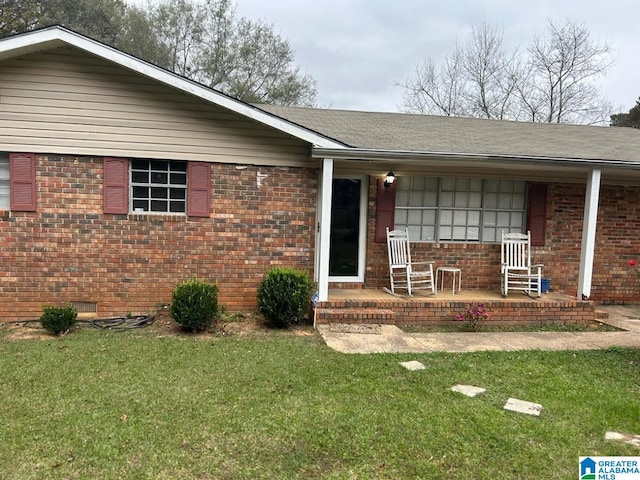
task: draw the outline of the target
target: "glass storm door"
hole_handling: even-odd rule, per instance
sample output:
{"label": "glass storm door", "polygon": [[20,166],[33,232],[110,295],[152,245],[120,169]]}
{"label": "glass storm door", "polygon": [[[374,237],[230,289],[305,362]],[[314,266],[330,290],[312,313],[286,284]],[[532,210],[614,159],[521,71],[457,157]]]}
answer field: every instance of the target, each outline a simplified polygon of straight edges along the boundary
{"label": "glass storm door", "polygon": [[363,192],[363,180],[359,178],[334,178],[332,185],[332,202],[329,265],[329,275],[333,281],[363,281],[364,245],[364,229],[363,200],[365,200],[365,192]]}

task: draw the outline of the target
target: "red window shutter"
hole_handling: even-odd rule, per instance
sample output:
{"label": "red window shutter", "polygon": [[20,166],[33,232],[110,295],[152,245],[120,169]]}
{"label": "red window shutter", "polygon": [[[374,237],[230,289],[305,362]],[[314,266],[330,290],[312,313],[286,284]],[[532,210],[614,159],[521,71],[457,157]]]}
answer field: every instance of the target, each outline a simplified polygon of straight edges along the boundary
{"label": "red window shutter", "polygon": [[36,182],[35,155],[28,153],[10,153],[9,157],[10,173],[10,209],[16,211],[36,211]]}
{"label": "red window shutter", "polygon": [[128,159],[122,158],[104,157],[103,184],[103,212],[111,214],[127,214],[129,210],[128,201],[128,167],[129,163]]}
{"label": "red window shutter", "polygon": [[187,194],[187,215],[201,217],[209,217],[210,213],[211,189],[211,167],[209,163],[195,162],[189,162],[188,167]]}
{"label": "red window shutter", "polygon": [[531,244],[535,246],[545,246],[547,198],[547,184],[530,184],[529,189],[529,201],[528,228],[531,233]]}
{"label": "red window shutter", "polygon": [[375,242],[386,242],[386,229],[388,226],[390,230],[394,228],[395,214],[395,210],[396,188],[397,182],[392,183],[389,187],[384,187],[384,179],[379,178],[377,182],[376,222],[375,229]]}

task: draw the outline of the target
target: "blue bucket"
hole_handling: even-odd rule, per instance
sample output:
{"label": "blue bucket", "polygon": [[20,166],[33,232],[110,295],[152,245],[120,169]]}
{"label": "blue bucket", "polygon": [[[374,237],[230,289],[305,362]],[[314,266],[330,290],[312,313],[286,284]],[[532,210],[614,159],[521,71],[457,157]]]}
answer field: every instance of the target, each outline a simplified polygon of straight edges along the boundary
{"label": "blue bucket", "polygon": [[548,278],[543,278],[541,284],[541,292],[544,293],[549,293],[550,289],[550,279]]}

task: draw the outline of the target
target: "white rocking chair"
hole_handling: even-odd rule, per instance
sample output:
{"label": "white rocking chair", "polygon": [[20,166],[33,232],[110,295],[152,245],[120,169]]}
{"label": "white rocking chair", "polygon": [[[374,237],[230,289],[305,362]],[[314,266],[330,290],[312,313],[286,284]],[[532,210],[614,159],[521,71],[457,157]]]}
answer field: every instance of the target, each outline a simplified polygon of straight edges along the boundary
{"label": "white rocking chair", "polygon": [[387,239],[391,293],[395,295],[395,289],[406,289],[409,296],[412,296],[414,291],[419,289],[430,290],[432,294],[435,294],[435,284],[433,278],[433,262],[411,262],[410,245],[408,234],[408,229],[391,231],[387,228]]}
{"label": "white rocking chair", "polygon": [[520,233],[505,233],[503,230],[502,235],[501,260],[502,284],[501,292],[504,297],[508,296],[510,290],[518,290],[523,291],[530,296],[532,292],[536,292],[538,297],[541,297],[542,279],[542,270],[543,264],[531,264],[531,252],[530,231],[526,234]]}

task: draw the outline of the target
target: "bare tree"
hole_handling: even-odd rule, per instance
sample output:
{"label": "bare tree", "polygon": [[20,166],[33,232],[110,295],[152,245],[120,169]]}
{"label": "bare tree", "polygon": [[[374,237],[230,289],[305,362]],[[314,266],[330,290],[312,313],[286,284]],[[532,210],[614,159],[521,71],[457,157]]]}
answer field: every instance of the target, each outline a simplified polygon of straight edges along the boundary
{"label": "bare tree", "polygon": [[415,68],[415,77],[401,85],[406,89],[404,100],[404,110],[411,113],[428,114],[437,114],[449,116],[468,116],[465,103],[466,78],[463,73],[463,51],[457,46],[451,55],[446,56],[442,65],[438,66],[431,57]]}
{"label": "bare tree", "polygon": [[503,50],[502,31],[483,22],[480,26],[473,27],[471,44],[464,51],[463,66],[468,82],[469,89],[465,93],[467,102],[470,107],[472,116],[499,119],[508,118],[512,113],[514,100],[515,82],[512,73],[513,57],[507,57]]}
{"label": "bare tree", "polygon": [[568,22],[560,28],[550,21],[545,35],[535,37],[525,53],[521,54],[516,50],[508,54],[504,50],[502,32],[485,23],[473,28],[471,40],[462,47],[456,45],[454,52],[439,67],[433,59],[428,59],[416,69],[415,76],[399,86],[405,88],[403,108],[407,112],[563,123],[605,123],[611,112],[611,105],[602,97],[596,81],[611,65],[610,46],[594,43],[584,25]]}
{"label": "bare tree", "polygon": [[595,80],[611,66],[612,62],[609,58],[611,51],[607,43],[599,44],[593,43],[587,30],[583,25],[569,22],[559,28],[553,22],[549,22],[546,37],[537,36],[529,48],[528,64],[530,75],[520,80],[529,92],[528,102],[536,107],[536,114],[540,117],[539,121],[558,123],[602,123],[608,120],[611,113],[611,105],[603,100]]}

